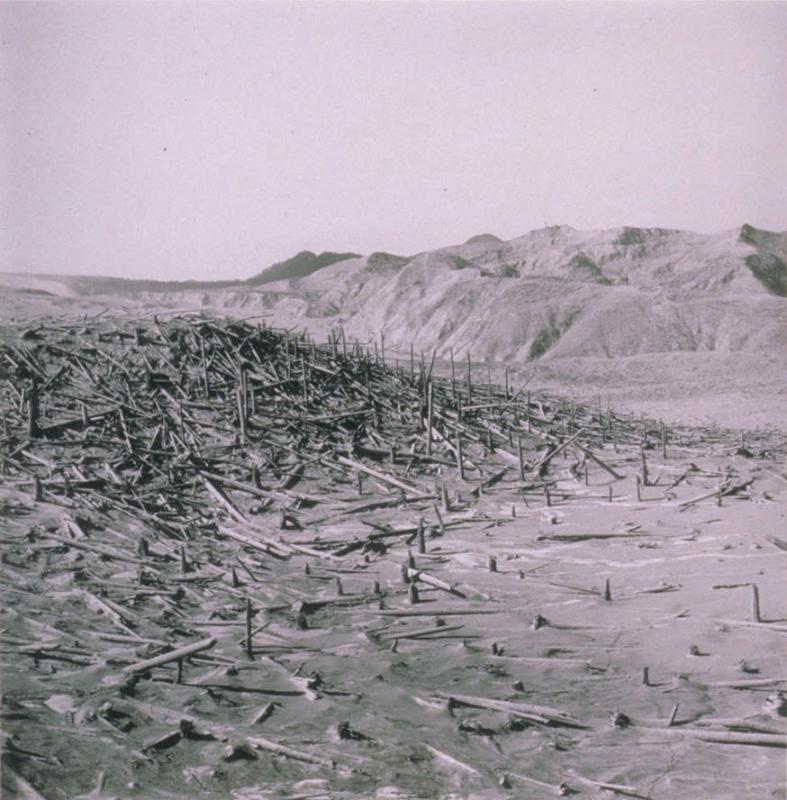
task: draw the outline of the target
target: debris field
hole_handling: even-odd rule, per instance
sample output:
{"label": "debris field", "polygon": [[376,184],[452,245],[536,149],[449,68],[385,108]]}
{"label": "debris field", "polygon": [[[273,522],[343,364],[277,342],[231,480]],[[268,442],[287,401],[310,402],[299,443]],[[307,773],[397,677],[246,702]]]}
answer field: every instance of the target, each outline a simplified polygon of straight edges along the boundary
{"label": "debris field", "polygon": [[336,331],[321,345],[298,333],[196,314],[161,320],[96,316],[9,329],[0,348],[0,505],[3,798],[318,798],[577,797],[702,798],[783,797],[787,720],[784,569],[785,436],[776,430],[738,431],[670,426],[518,387],[492,385],[467,366],[359,346]]}

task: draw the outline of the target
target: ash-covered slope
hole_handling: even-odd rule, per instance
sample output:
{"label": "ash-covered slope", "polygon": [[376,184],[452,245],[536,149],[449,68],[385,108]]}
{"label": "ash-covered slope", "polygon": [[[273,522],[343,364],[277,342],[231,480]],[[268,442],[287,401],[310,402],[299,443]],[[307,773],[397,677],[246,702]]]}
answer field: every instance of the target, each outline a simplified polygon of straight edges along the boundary
{"label": "ash-covered slope", "polygon": [[745,351],[787,347],[787,304],[784,300],[786,237],[747,227],[711,236],[672,230],[623,228],[586,233],[562,226],[537,230],[505,243],[489,235],[407,259],[380,253],[335,264],[299,281],[270,284],[263,302],[280,322],[303,320],[344,327],[347,336],[368,339],[383,331],[392,347],[407,348],[413,340],[422,349],[485,358],[518,360],[591,356],[614,357],[674,351]]}

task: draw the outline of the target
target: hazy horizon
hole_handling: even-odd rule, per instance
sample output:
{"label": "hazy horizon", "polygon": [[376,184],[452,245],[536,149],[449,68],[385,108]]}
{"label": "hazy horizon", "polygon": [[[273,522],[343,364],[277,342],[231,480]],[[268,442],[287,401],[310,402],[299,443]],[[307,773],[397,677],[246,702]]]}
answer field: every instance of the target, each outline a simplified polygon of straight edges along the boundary
{"label": "hazy horizon", "polygon": [[194,3],[65,3],[6,3],[0,6],[2,61],[0,153],[3,175],[0,270],[185,280],[243,279],[302,250],[370,253],[381,250],[409,255],[492,233],[506,240],[547,225],[564,224],[581,230],[633,226],[718,232],[749,223],[769,230],[787,229],[787,3]]}

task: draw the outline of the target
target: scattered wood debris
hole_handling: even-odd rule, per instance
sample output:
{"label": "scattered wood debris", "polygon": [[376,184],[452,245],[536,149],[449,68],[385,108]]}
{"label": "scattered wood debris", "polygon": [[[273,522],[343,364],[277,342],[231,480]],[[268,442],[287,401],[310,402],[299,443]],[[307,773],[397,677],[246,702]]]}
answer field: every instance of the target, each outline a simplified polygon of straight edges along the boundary
{"label": "scattered wood debris", "polygon": [[[700,643],[699,619],[749,647],[786,630],[764,578],[733,585],[754,586],[753,610],[736,616],[734,592],[707,593],[731,598],[723,616],[686,610],[694,559],[744,558],[714,546],[701,513],[770,502],[756,482],[772,473],[756,465],[783,456],[784,438],[768,430],[748,433],[745,461],[732,432],[674,427],[522,390],[459,379],[434,357],[396,360],[347,341],[340,330],[320,345],[301,334],[201,316],[127,321],[106,316],[18,330],[15,342],[0,346],[0,515],[2,523],[0,578],[7,603],[0,617],[3,668],[4,790],[25,797],[142,796],[154,785],[169,796],[194,797],[193,780],[205,796],[225,797],[262,783],[276,796],[316,774],[336,791],[366,796],[397,781],[420,796],[512,788],[517,782],[562,794],[597,789],[634,797],[657,796],[633,774],[597,782],[586,760],[570,761],[575,743],[666,734],[699,748],[711,743],[783,748],[784,729],[751,721],[718,729],[678,723],[675,699],[668,724],[608,725],[611,712],[641,693],[679,693],[681,710],[782,685],[782,675],[742,680],[732,672],[700,683],[660,675],[665,666],[626,626],[656,607],[655,627],[686,625]],[[527,752],[551,765],[549,782],[522,775]],[[634,678],[614,667],[619,639],[625,661],[648,658]],[[758,644],[749,660],[767,665],[771,644]],[[658,572],[673,557],[691,573]],[[782,551],[786,543],[765,531],[760,538]],[[106,765],[98,784],[85,763]],[[581,586],[568,570],[589,564]]]}

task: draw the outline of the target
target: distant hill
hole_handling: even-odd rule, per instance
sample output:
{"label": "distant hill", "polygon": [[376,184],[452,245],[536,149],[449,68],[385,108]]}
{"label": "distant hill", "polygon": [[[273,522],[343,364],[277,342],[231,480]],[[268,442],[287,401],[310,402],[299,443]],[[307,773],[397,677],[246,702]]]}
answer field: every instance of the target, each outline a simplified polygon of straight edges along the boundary
{"label": "distant hill", "polygon": [[[203,291],[211,292],[233,288],[254,287],[281,280],[292,280],[305,277],[323,268],[347,259],[358,258],[358,254],[325,252],[318,255],[310,251],[302,251],[286,261],[275,263],[248,279],[230,279],[207,281],[170,281],[150,279],[131,279],[111,277],[74,275],[5,273],[6,276],[15,275],[21,280],[25,278],[29,281],[40,281],[57,284],[66,289],[69,294],[82,296],[99,295],[125,295],[143,293],[162,294],[167,293]],[[13,283],[7,277],[4,282],[0,276],[0,285]]]}
{"label": "distant hill", "polygon": [[324,252],[318,255],[310,251],[301,251],[293,257],[285,261],[274,264],[246,281],[250,286],[258,286],[281,280],[290,280],[303,278],[327,266],[359,256],[353,253],[342,253]]}
{"label": "distant hill", "polygon": [[501,243],[504,241],[494,235],[486,233],[473,236],[464,243],[468,245],[473,244],[490,244]]}

